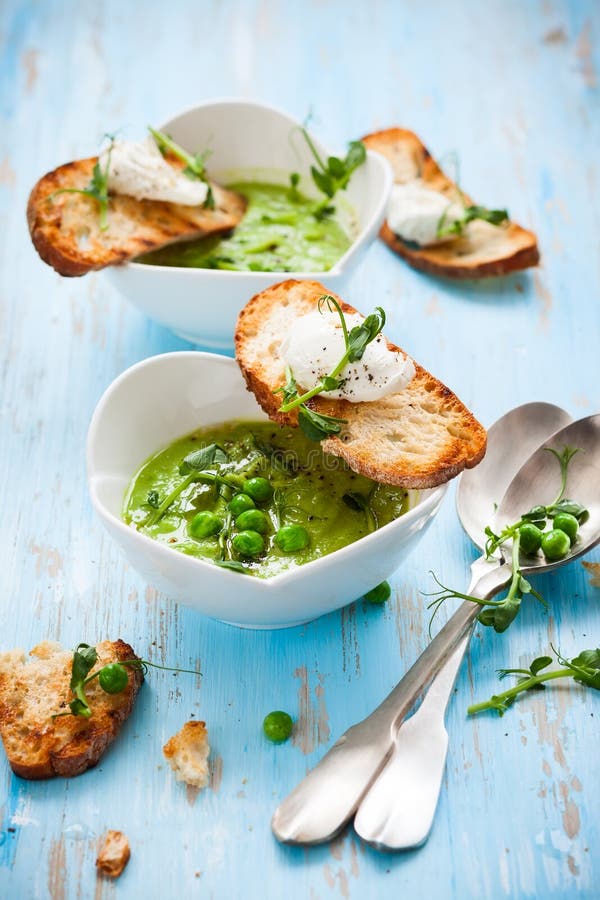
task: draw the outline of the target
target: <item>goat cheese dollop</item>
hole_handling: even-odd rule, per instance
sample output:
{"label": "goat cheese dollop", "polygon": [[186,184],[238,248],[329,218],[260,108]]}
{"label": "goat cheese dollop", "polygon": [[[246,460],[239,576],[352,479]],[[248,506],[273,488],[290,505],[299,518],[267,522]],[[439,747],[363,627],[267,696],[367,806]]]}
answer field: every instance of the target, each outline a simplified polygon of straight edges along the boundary
{"label": "goat cheese dollop", "polygon": [[[345,353],[345,343],[340,320],[336,313],[314,311],[294,320],[282,347],[283,358],[291,370],[299,387],[306,391],[316,386],[322,378],[331,373]],[[339,376],[344,382],[337,390],[323,392],[322,396],[334,399],[343,399],[353,402],[373,401],[404,389],[415,375],[413,361],[400,351],[389,349],[385,337],[380,333],[366,348],[361,359],[346,365]],[[345,315],[348,331],[364,322],[364,317],[358,314]]]}
{"label": "goat cheese dollop", "polygon": [[445,228],[464,218],[464,209],[462,205],[441,193],[426,187],[418,178],[404,184],[397,184],[393,186],[387,213],[387,222],[392,232],[402,239],[423,246],[427,246],[454,239],[455,235],[438,236],[438,229],[441,223]]}
{"label": "goat cheese dollop", "polygon": [[[108,177],[108,189],[110,193],[124,194],[139,199],[147,199],[192,206],[201,205],[206,201],[209,186],[203,181],[189,178],[166,161],[152,138],[140,142],[116,140],[111,147]],[[109,152],[108,147],[100,156],[100,169],[105,170]]]}

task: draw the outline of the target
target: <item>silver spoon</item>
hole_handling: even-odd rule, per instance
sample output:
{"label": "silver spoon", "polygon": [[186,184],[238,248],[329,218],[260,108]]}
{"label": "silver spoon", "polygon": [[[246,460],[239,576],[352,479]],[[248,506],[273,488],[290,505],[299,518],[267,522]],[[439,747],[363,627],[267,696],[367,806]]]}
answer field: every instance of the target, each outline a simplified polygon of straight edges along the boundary
{"label": "silver spoon", "polygon": [[[363,840],[380,849],[397,850],[420,846],[426,841],[434,820],[446,763],[448,736],[444,722],[446,710],[457,674],[471,638],[470,631],[435,678],[417,711],[404,722],[396,734],[393,751],[387,763],[361,802],[354,821],[354,828]],[[475,468],[464,472],[459,479],[456,496],[457,513],[463,527],[475,545],[483,552],[485,539],[484,528],[494,520],[497,501],[501,499],[515,475],[534,451],[554,433],[572,421],[571,416],[559,407],[545,403],[529,403],[509,411],[488,430],[488,445],[485,459]]]}
{"label": "silver spoon", "polygon": [[[275,836],[283,842],[309,844],[320,843],[331,839],[355,813],[364,795],[384,766],[392,751],[398,728],[414,704],[464,638],[479,612],[479,605],[466,600],[454,614],[380,706],[367,718],[351,728],[340,738],[323,759],[280,805],[273,816],[272,825]],[[567,492],[587,505],[591,518],[580,530],[580,541],[567,559],[552,563],[533,559],[521,568],[524,574],[551,570],[585,553],[600,541],[600,414],[573,423],[553,436],[547,445],[560,450],[566,443],[586,450],[576,456],[569,470]],[[538,503],[551,502],[556,491],[557,477],[556,460],[541,447],[521,469],[511,484],[500,505],[497,520],[503,524],[517,520],[523,511]],[[510,565],[504,561],[489,562],[483,557],[472,565],[474,579],[470,593],[480,599],[491,599],[510,579]]]}

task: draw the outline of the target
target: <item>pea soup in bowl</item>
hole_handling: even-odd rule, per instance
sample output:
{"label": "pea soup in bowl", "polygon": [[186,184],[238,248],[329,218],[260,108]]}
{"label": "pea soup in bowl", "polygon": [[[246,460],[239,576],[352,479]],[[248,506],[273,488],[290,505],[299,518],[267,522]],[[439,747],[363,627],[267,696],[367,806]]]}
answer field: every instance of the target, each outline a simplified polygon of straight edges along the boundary
{"label": "pea soup in bowl", "polygon": [[[168,121],[160,128],[189,153],[207,152],[206,171],[212,179],[245,195],[248,205],[244,218],[233,233],[194,241],[175,243],[130,263],[105,270],[104,275],[142,312],[186,339],[208,348],[231,349],[237,316],[249,298],[284,277],[313,280],[325,272],[331,289],[342,293],[349,277],[378,233],[384,219],[393,179],[389,163],[377,153],[362,150],[361,161],[349,159],[347,183],[330,198],[318,188],[311,171],[316,164],[315,153],[325,167],[331,154],[294,119],[269,106],[251,101],[231,99],[206,102]],[[327,173],[321,173],[321,185],[331,191]],[[338,184],[346,180],[342,172]]]}
{"label": "pea soup in bowl", "polygon": [[419,540],[439,508],[447,487],[416,493],[373,482],[351,471],[342,460],[323,454],[319,445],[305,439],[299,429],[282,428],[268,420],[246,388],[235,360],[202,352],[182,352],[153,357],[131,367],[112,383],[99,402],[89,428],[87,454],[89,491],[95,510],[134,568],[155,588],[209,616],[246,627],[275,628],[300,624],[354,601],[392,574]]}

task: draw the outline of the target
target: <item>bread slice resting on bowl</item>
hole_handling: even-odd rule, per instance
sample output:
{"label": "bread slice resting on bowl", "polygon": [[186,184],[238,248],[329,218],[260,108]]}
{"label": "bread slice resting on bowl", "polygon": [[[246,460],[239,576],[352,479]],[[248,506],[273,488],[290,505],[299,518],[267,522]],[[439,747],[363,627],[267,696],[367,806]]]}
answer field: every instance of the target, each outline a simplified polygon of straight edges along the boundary
{"label": "bread slice resting on bowl", "polygon": [[[386,220],[379,235],[387,245],[413,267],[433,275],[457,279],[472,279],[504,275],[538,265],[540,257],[536,234],[509,220],[497,226],[486,221],[474,220],[467,225],[463,234],[448,241],[427,246],[418,246],[405,241],[393,232]],[[443,171],[416,134],[406,129],[391,128],[367,135],[361,139],[366,147],[383,155],[392,166],[395,184],[406,184],[418,178],[425,187],[453,198],[460,197],[467,206],[473,202]]]}
{"label": "bread slice resting on bowl", "polygon": [[[315,397],[307,404],[319,413],[347,420],[339,435],[330,436],[320,443],[324,451],[344,459],[352,470],[379,482],[414,489],[435,487],[458,475],[463,469],[475,466],[485,455],[487,432],[453,392],[414,360],[416,374],[403,390],[373,401],[357,402],[330,399],[322,395]],[[254,296],[240,313],[235,334],[236,357],[247,385],[268,417],[283,425],[298,425],[297,411],[280,412],[282,393],[274,393],[286,382],[285,361],[282,354],[284,340],[295,318],[315,312],[323,295],[334,296],[347,316],[356,313],[355,309],[330,292],[320,282],[288,280],[275,285]],[[387,341],[390,350],[400,350],[395,345]]]}

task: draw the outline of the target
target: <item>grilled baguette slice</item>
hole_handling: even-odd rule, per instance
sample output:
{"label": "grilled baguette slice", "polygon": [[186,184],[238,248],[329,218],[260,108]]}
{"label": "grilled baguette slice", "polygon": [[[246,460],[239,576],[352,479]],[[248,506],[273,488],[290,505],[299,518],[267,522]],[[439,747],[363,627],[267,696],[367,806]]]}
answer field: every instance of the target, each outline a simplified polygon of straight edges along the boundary
{"label": "grilled baguette slice", "polygon": [[84,195],[75,193],[54,193],[63,189],[84,189],[89,185],[97,157],[67,163],[45,175],[34,187],[29,197],[27,216],[32,241],[41,258],[63,276],[78,276],[129,260],[141,254],[177,241],[229,231],[239,223],[246,209],[246,200],[240,195],[212,183],[215,208],[196,207],[149,200],[140,200],[124,195],[110,195],[108,211],[108,228],[102,232],[100,228],[97,200]]}
{"label": "grilled baguette slice", "polygon": [[[95,679],[85,689],[92,711],[90,719],[72,716],[52,718],[53,714],[68,711],[73,652],[52,641],[44,641],[30,651],[33,660],[27,662],[21,648],[0,654],[0,733],[11,768],[19,776],[26,779],[46,779],[56,775],[75,776],[96,765],[104,752],[116,736],[123,722],[130,714],[143,679],[142,669],[128,667],[128,684],[123,692],[112,695],[105,693]],[[137,658],[132,648],[125,642],[118,640],[114,642],[104,641],[97,645],[98,660],[92,672],[109,662]]]}
{"label": "grilled baguette slice", "polygon": [[[448,242],[428,247],[419,247],[405,242],[393,233],[385,221],[379,235],[389,247],[415,268],[431,274],[460,279],[469,279],[503,275],[537,265],[540,257],[535,234],[510,221],[497,227],[481,220],[475,220],[466,226],[464,235]],[[420,177],[427,187],[453,197],[457,196],[457,185],[445,175],[418,137],[413,132],[398,128],[393,128],[368,135],[362,139],[367,148],[378,152],[388,159],[392,167],[395,183],[404,183]],[[463,197],[469,205],[473,202],[464,192]]]}
{"label": "grilled baguette slice", "polygon": [[[415,362],[416,375],[404,390],[376,401],[356,403],[316,397],[308,404],[320,413],[337,416],[347,420],[340,435],[328,438],[321,443],[323,450],[346,460],[351,469],[376,481],[408,488],[430,488],[448,481],[463,469],[473,467],[483,458],[486,447],[486,431],[456,396],[430,373]],[[289,280],[273,286],[255,296],[240,313],[235,334],[236,357],[248,387],[270,418],[282,424],[297,425],[297,412],[280,413],[281,395],[273,393],[285,382],[284,363],[281,353],[282,343],[294,319],[316,310],[319,297],[330,292],[319,282]],[[351,314],[357,311],[336,297],[345,313]],[[390,349],[400,349],[388,341]]]}

